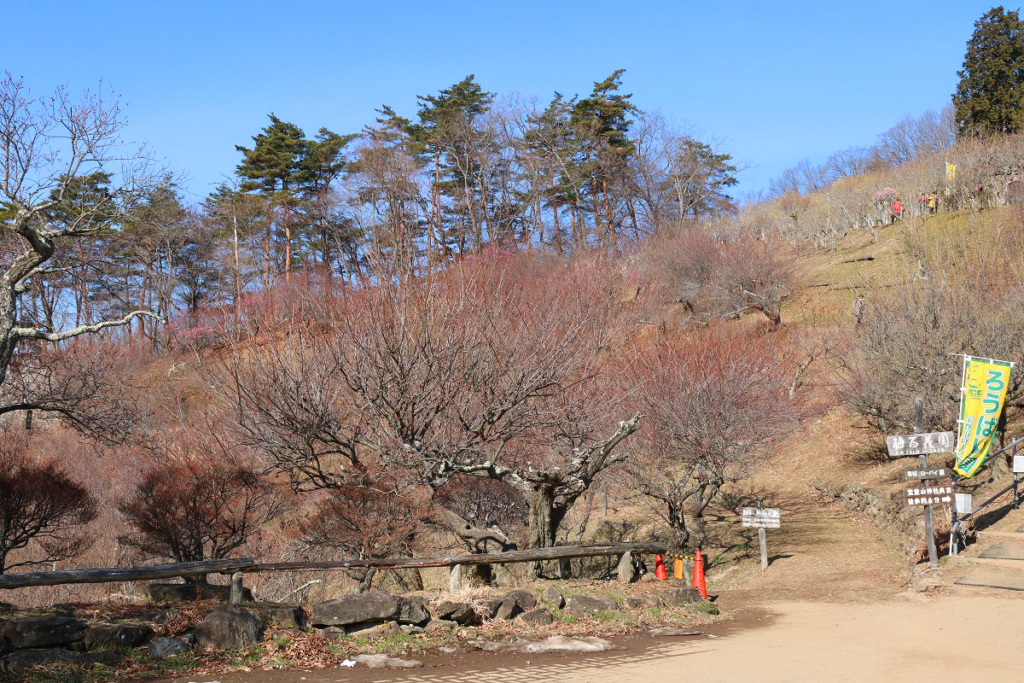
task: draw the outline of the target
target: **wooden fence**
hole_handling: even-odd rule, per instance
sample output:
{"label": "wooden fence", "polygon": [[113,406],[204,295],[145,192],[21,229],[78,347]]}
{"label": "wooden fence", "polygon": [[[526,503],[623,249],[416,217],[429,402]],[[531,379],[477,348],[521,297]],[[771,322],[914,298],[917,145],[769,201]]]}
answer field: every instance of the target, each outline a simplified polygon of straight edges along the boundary
{"label": "wooden fence", "polygon": [[237,588],[241,586],[241,575],[245,573],[315,570],[335,570],[353,568],[380,568],[384,569],[444,567],[452,568],[450,588],[460,588],[462,566],[547,561],[585,557],[620,556],[618,571],[620,580],[632,580],[632,559],[634,555],[667,553],[667,545],[659,543],[617,543],[613,544],[561,546],[496,553],[445,556],[424,558],[365,559],[319,562],[293,562],[260,564],[249,558],[237,558],[139,567],[88,569],[42,572],[31,572],[0,575],[0,589],[12,589],[33,586],[141,581],[180,577],[184,578],[218,574],[234,575],[232,583]]}

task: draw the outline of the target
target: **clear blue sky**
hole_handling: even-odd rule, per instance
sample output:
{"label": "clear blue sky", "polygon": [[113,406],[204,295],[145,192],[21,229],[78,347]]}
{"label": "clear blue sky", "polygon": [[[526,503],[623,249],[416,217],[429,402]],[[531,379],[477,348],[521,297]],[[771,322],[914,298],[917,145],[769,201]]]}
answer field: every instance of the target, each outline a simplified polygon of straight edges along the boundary
{"label": "clear blue sky", "polygon": [[339,133],[359,131],[383,102],[412,116],[417,94],[431,94],[473,73],[486,89],[548,98],[553,92],[584,93],[616,68],[625,68],[624,86],[641,108],[660,110],[671,119],[722,141],[739,161],[754,166],[742,175],[741,193],[766,187],[768,179],[805,157],[820,161],[839,148],[870,143],[901,116],[940,108],[950,99],[973,23],[993,4],[971,0],[820,2],[747,0],[740,2],[475,0],[320,2],[303,1],[105,2],[32,0],[5,4],[0,66],[26,78],[38,95],[63,82],[79,90],[103,79],[121,93],[129,108],[131,138],[144,141],[190,178],[189,189],[199,198],[238,164],[234,144],[248,144],[271,111],[313,133],[323,125]]}

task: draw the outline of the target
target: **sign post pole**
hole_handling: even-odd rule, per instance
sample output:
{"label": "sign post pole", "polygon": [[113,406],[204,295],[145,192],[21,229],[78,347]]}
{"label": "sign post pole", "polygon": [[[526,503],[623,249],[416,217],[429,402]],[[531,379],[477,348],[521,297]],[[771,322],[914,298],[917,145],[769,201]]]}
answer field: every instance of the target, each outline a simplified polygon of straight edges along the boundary
{"label": "sign post pole", "polygon": [[[929,568],[939,568],[938,554],[934,536],[933,515],[932,504],[925,505],[925,530],[926,540],[929,558]],[[923,406],[923,400],[920,398],[915,398],[915,433],[919,434],[924,433]],[[928,468],[927,454],[919,454],[919,466],[922,468]],[[922,485],[927,484],[927,480],[921,480]]]}
{"label": "sign post pole", "polygon": [[768,557],[766,541],[766,529],[763,527],[758,527],[758,535],[760,547],[760,554],[762,571],[766,570],[768,566]]}

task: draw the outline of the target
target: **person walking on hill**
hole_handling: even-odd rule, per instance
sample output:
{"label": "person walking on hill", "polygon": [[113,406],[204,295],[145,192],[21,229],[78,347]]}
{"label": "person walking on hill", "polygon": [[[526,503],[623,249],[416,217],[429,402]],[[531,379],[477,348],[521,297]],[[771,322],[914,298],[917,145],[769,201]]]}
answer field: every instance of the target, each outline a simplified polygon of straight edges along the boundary
{"label": "person walking on hill", "polygon": [[899,219],[903,218],[903,206],[901,201],[899,197],[895,197],[897,198],[892,202],[891,206],[892,214],[892,219],[894,222]]}

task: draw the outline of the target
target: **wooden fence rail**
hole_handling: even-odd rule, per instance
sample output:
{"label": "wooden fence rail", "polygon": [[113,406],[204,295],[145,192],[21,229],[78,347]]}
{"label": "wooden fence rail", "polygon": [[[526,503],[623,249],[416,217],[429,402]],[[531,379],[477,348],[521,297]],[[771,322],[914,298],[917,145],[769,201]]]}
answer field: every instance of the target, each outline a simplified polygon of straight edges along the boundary
{"label": "wooden fence rail", "polygon": [[626,573],[629,560],[637,554],[667,553],[667,545],[660,543],[617,543],[611,544],[562,546],[495,553],[445,556],[424,558],[366,559],[323,562],[291,562],[258,564],[250,558],[231,558],[220,560],[168,564],[144,567],[112,568],[20,573],[0,575],[0,590],[36,586],[133,581],[146,581],[165,578],[202,576],[209,574],[222,574],[360,568],[410,568],[451,567],[455,576],[462,566],[543,561],[585,557],[620,556],[620,577]]}
{"label": "wooden fence rail", "polygon": [[133,581],[145,581],[166,578],[201,576],[216,573],[228,574],[255,566],[255,562],[250,558],[227,558],[229,559],[169,564],[140,567],[66,570],[62,571],[16,573],[0,575],[0,589],[8,589],[35,586]]}

